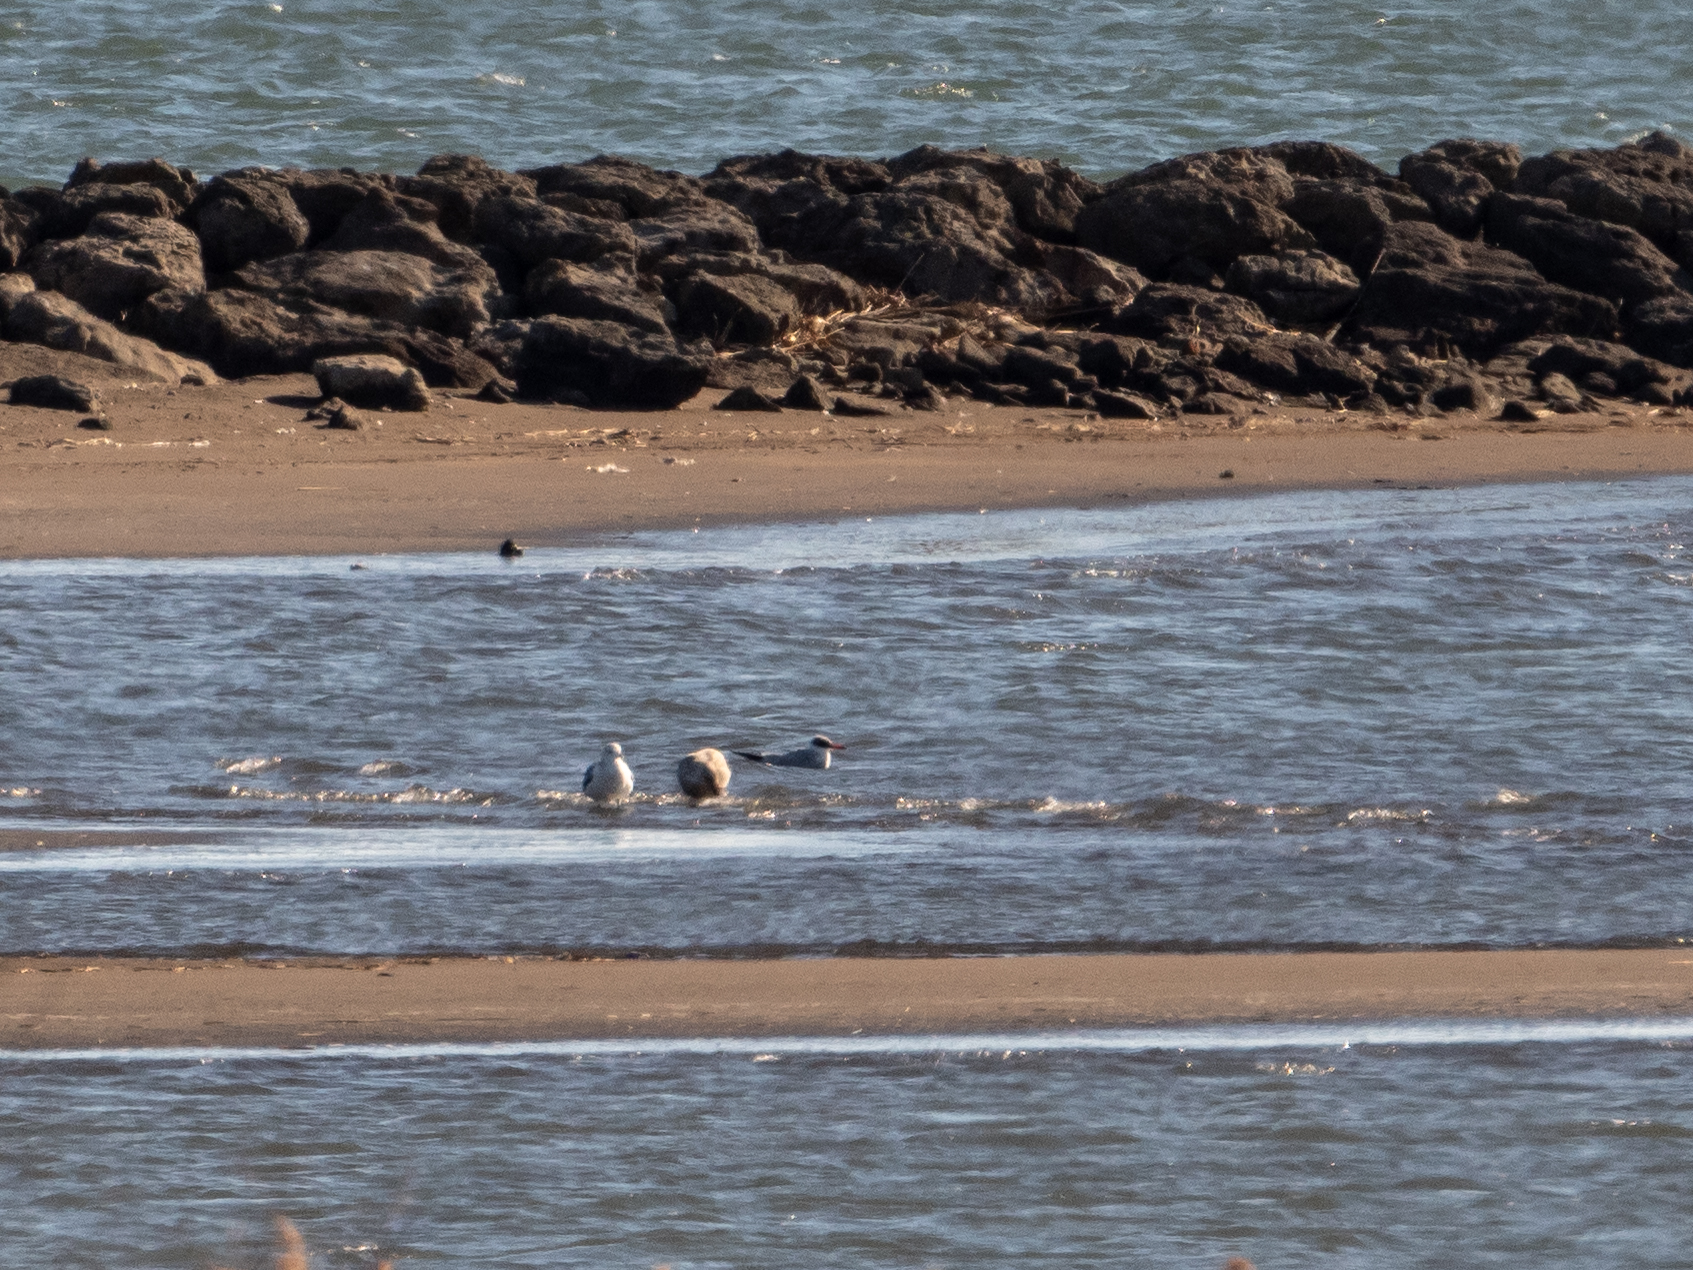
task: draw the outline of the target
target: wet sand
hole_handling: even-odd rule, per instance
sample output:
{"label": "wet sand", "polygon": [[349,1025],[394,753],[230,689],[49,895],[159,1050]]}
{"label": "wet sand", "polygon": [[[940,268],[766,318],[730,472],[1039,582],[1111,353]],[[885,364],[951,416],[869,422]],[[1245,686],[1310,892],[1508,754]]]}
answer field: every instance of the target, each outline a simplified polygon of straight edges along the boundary
{"label": "wet sand", "polygon": [[1291,408],[1146,422],[1101,419],[1080,411],[993,407],[955,398],[943,413],[891,409],[883,416],[725,413],[710,408],[724,393],[709,390],[680,411],[610,414],[555,406],[494,405],[440,392],[428,413],[374,413],[362,432],[321,429],[304,416],[317,397],[314,381],[304,374],[193,388],[132,381],[101,362],[26,346],[0,344],[0,381],[26,373],[65,372],[101,390],[110,431],[83,429],[74,414],[0,405],[0,558],[374,553],[490,549],[509,534],[527,545],[565,545],[600,532],[766,520],[818,520],[924,511],[1115,505],[1303,488],[1354,488],[1592,479],[1693,472],[1693,411],[1633,406],[1512,425],[1465,416],[1417,418]]}
{"label": "wet sand", "polygon": [[0,1049],[179,1046],[312,1046],[371,1043],[1026,1032],[1147,1025],[1445,1018],[1693,1017],[1693,951],[1677,950],[1322,953],[1235,955],[1117,955],[895,960],[851,958],[768,961],[569,961],[546,959],[321,959],[279,962],[34,958],[0,958]]}

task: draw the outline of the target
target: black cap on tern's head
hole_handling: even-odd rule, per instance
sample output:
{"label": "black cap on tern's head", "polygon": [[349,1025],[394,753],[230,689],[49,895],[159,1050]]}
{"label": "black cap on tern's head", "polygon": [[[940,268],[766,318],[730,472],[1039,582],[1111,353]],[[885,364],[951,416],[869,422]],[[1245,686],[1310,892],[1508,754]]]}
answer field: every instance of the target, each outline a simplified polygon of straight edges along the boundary
{"label": "black cap on tern's head", "polygon": [[834,742],[824,735],[819,734],[813,737],[810,743],[813,747],[824,749],[845,750],[845,746]]}

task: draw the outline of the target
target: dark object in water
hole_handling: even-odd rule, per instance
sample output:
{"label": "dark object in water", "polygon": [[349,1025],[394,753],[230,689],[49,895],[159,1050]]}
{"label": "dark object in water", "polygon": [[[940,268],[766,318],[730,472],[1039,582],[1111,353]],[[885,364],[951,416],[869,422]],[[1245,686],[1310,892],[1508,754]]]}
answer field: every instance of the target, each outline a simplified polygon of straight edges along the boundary
{"label": "dark object in water", "polygon": [[524,548],[509,537],[503,541],[498,549],[499,556],[504,559],[513,559],[521,557],[524,553]]}

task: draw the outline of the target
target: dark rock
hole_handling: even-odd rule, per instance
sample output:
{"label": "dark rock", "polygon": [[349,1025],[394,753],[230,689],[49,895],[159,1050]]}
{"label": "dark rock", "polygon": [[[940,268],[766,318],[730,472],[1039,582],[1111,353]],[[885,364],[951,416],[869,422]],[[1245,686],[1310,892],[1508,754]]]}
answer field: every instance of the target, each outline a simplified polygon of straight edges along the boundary
{"label": "dark rock", "polygon": [[493,324],[473,336],[467,343],[468,351],[489,363],[499,375],[509,380],[514,377],[517,358],[532,322],[525,319],[507,319]]}
{"label": "dark rock", "polygon": [[77,427],[81,429],[104,431],[112,431],[111,421],[103,416],[89,416],[78,421]]}
{"label": "dark rock", "polygon": [[337,398],[331,397],[308,412],[304,418],[308,421],[322,421],[317,424],[319,429],[329,430],[364,431],[374,422],[361,412]]}
{"label": "dark rock", "polygon": [[887,162],[888,173],[898,181],[920,174],[951,169],[967,169],[981,174],[1000,188],[1013,212],[1016,224],[1025,232],[1053,243],[1075,242],[1075,219],[1082,207],[1103,193],[1098,185],[1054,161],[1006,156],[981,148],[948,152],[926,144]]}
{"label": "dark rock", "polygon": [[1239,336],[1229,338],[1214,364],[1253,383],[1286,394],[1329,394],[1345,397],[1373,391],[1378,376],[1370,368],[1331,345],[1317,338],[1274,332],[1250,338]]}
{"label": "dark rock", "polygon": [[494,168],[478,156],[442,155],[427,160],[414,177],[398,179],[395,184],[397,193],[430,202],[437,210],[436,221],[446,238],[463,243],[474,242],[481,231],[481,212],[490,200],[506,198],[525,200],[536,198],[537,189],[531,177]]}
{"label": "dark rock", "polygon": [[532,313],[621,322],[630,326],[659,333],[669,331],[663,308],[663,297],[641,289],[627,259],[607,256],[591,265],[572,264],[561,260],[547,260],[530,271],[525,287],[525,302]]}
{"label": "dark rock", "polygon": [[1109,390],[1133,381],[1138,373],[1156,369],[1168,357],[1144,340],[1126,336],[1096,335],[1083,340],[1078,346],[1077,359],[1079,369]]}
{"label": "dark rock", "polygon": [[1628,342],[1647,355],[1676,366],[1693,367],[1693,296],[1669,296],[1647,302],[1633,308],[1628,315]]}
{"label": "dark rock", "polygon": [[1252,301],[1233,295],[1196,288],[1164,283],[1150,285],[1139,293],[1134,302],[1119,313],[1110,325],[1115,332],[1178,344],[1196,338],[1219,340],[1235,335],[1250,335],[1273,329],[1266,316]]}
{"label": "dark rock", "polygon": [[1064,395],[1069,384],[1082,373],[1075,359],[1059,350],[1045,350],[1022,346],[1014,346],[1007,350],[1002,370],[1004,376],[1033,390],[1043,390],[1055,382],[1058,386],[1057,395]]}
{"label": "dark rock", "polygon": [[1242,256],[1230,266],[1227,277],[1228,289],[1251,299],[1270,317],[1281,322],[1300,324],[1330,322],[1351,307],[1361,290],[1355,272],[1338,260],[1320,251],[1296,251],[1277,256]]}
{"label": "dark rock", "polygon": [[1255,153],[1280,163],[1288,174],[1299,180],[1345,180],[1369,185],[1390,183],[1390,175],[1356,152],[1331,143],[1312,141],[1285,141],[1254,148]]}
{"label": "dark rock", "polygon": [[913,364],[922,351],[939,340],[941,333],[939,328],[912,322],[882,321],[869,318],[853,318],[830,334],[829,349],[846,355],[850,361],[868,362],[884,368]]}
{"label": "dark rock", "polygon": [[659,217],[682,208],[697,207],[707,200],[703,181],[677,172],[658,170],[624,158],[602,155],[584,162],[522,170],[521,175],[532,180],[539,196],[567,194],[583,199],[615,205],[625,220]]}
{"label": "dark rock", "polygon": [[386,407],[404,411],[427,411],[432,403],[423,378],[416,369],[392,357],[366,354],[323,358],[314,363],[312,372],[324,397],[340,399],[353,405],[374,408]]}
{"label": "dark rock", "polygon": [[395,188],[395,178],[389,174],[361,173],[351,168],[302,170],[285,169],[277,173],[277,179],[288,192],[298,211],[308,223],[309,231],[305,247],[314,248],[332,238],[340,228],[343,221],[376,190],[392,194]]}
{"label": "dark rock", "polygon": [[330,252],[367,251],[413,255],[439,265],[457,269],[487,268],[479,255],[472,248],[448,240],[437,223],[438,208],[427,200],[396,194],[380,186],[371,189],[341,217],[334,232],[321,243],[322,250]]}
{"label": "dark rock", "polygon": [[1207,392],[1195,396],[1184,402],[1182,409],[1183,413],[1207,415],[1232,415],[1248,408],[1247,403],[1221,392]]}
{"label": "dark rock", "polygon": [[199,235],[206,271],[219,273],[233,270],[251,261],[268,259],[298,251],[306,245],[312,229],[289,193],[286,174],[250,167],[216,177],[198,194],[183,219]]}
{"label": "dark rock", "polygon": [[[1266,255],[1318,245],[1312,234],[1275,206],[1234,187],[1200,180],[1175,181],[1118,186],[1078,214],[1076,225],[1080,245],[1133,266],[1152,278],[1167,278],[1183,261],[1196,261],[1220,274],[1241,255]],[[1292,198],[1292,182],[1284,176],[1287,199]]]}
{"label": "dark rock", "polygon": [[1462,410],[1471,411],[1488,419],[1498,415],[1503,403],[1495,385],[1481,375],[1456,375],[1431,394],[1432,405],[1445,412]]}
{"label": "dark rock", "polygon": [[819,264],[791,262],[781,256],[758,253],[697,253],[669,257],[656,263],[655,271],[669,285],[696,274],[727,276],[755,275],[771,280],[791,294],[803,314],[820,315],[865,309],[869,303],[869,294],[863,287],[838,271]]}
{"label": "dark rock", "polygon": [[209,366],[163,349],[150,340],[123,331],[92,314],[68,297],[56,292],[31,292],[15,296],[5,308],[4,332],[7,339],[90,356],[144,376],[170,383],[212,384],[218,378]]}
{"label": "dark rock", "polygon": [[162,344],[205,358],[219,373],[232,378],[306,371],[320,358],[360,353],[381,353],[415,366],[430,386],[478,388],[497,373],[495,367],[467,350],[463,344],[437,333],[367,318],[307,300],[292,308],[252,292],[234,289],[203,293],[168,291],[153,294],[130,320]]}
{"label": "dark rock", "polygon": [[759,251],[761,246],[756,226],[737,209],[717,202],[702,202],[626,222],[638,241],[637,256],[640,268],[649,271],[664,257],[704,253],[750,253]]}
{"label": "dark rock", "polygon": [[1502,422],[1532,423],[1537,422],[1543,417],[1545,412],[1536,409],[1518,398],[1505,401],[1497,417]]}
{"label": "dark rock", "polygon": [[1638,231],[1577,216],[1555,200],[1500,194],[1491,198],[1486,229],[1490,240],[1530,261],[1543,276],[1555,282],[1614,301],[1637,303],[1667,295],[1684,294],[1688,275]]}
{"label": "dark rock", "polygon": [[1584,394],[1567,376],[1556,372],[1550,372],[1541,377],[1538,386],[1539,397],[1561,413],[1574,412],[1582,407]]}
{"label": "dark rock", "polygon": [[74,168],[66,184],[66,191],[92,184],[112,186],[137,185],[151,186],[163,192],[176,214],[186,208],[194,197],[198,184],[193,171],[178,168],[156,157],[144,160],[101,164],[92,158],[83,158]]}
{"label": "dark rock", "polygon": [[1611,302],[1548,282],[1520,256],[1483,244],[1460,242],[1432,225],[1406,222],[1389,225],[1381,257],[1344,329],[1351,338],[1384,347],[1399,344],[1431,345],[1444,341],[1480,357],[1505,344],[1542,334],[1606,335],[1617,326],[1617,308]]}
{"label": "dark rock", "polygon": [[513,559],[521,557],[524,553],[524,548],[511,538],[507,538],[499,545],[498,554],[502,559]]}
{"label": "dark rock", "polygon": [[783,408],[783,403],[754,387],[744,386],[735,389],[716,403],[713,409],[727,411],[742,411],[780,413]]}
{"label": "dark rock", "polygon": [[509,250],[527,269],[551,258],[585,263],[608,254],[635,256],[638,244],[633,232],[624,224],[584,216],[556,208],[536,200],[497,195],[479,204],[475,231],[486,241]]}
{"label": "dark rock", "polygon": [[1538,379],[1554,373],[1584,383],[1593,375],[1604,375],[1610,385],[1609,395],[1637,393],[1649,385],[1684,381],[1687,376],[1660,362],[1642,356],[1626,346],[1603,341],[1565,337],[1555,341],[1529,363],[1529,369]]}
{"label": "dark rock", "polygon": [[1388,187],[1375,187],[1347,181],[1302,181],[1283,210],[1314,235],[1323,251],[1347,263],[1359,277],[1369,274],[1383,250],[1391,226],[1400,222],[1433,221],[1433,212],[1423,200]]}
{"label": "dark rock", "polygon": [[704,336],[716,343],[772,344],[795,328],[802,313],[792,294],[771,279],[754,274],[722,276],[696,274],[681,280],[671,288],[679,333],[688,338]]}
{"label": "dark rock", "polygon": [[29,250],[39,239],[39,213],[23,202],[9,197],[0,197],[0,271],[16,270]]}
{"label": "dark rock", "polygon": [[1150,402],[1136,395],[1101,389],[1093,393],[1094,407],[1101,416],[1109,418],[1126,418],[1151,420],[1159,417],[1156,407]]}
{"label": "dark rock", "polygon": [[797,409],[817,411],[827,411],[830,407],[830,402],[822,387],[815,378],[809,375],[801,375],[792,384],[782,399],[782,405]]}
{"label": "dark rock", "polygon": [[473,399],[492,404],[509,404],[516,400],[515,384],[507,384],[496,378],[488,381],[476,394]]}
{"label": "dark rock", "polygon": [[236,273],[236,287],[263,295],[288,308],[315,303],[404,326],[420,327],[463,339],[490,321],[490,306],[499,289],[493,270],[475,258],[464,268],[443,267],[418,256],[391,251],[307,251],[244,266]]}
{"label": "dark rock", "polygon": [[696,396],[707,380],[713,358],[707,345],[679,345],[670,336],[640,331],[614,323],[549,316],[536,319],[530,327],[516,363],[519,392],[527,398],[549,398],[561,391],[581,392],[594,406],[607,408],[668,409]]}
{"label": "dark rock", "polygon": [[837,396],[831,408],[834,414],[845,417],[884,417],[893,413],[889,409],[849,398],[845,396]]}
{"label": "dark rock", "polygon": [[85,414],[93,410],[98,399],[97,394],[87,386],[62,377],[50,375],[21,377],[12,384],[9,398],[10,404],[48,409],[72,411]]}
{"label": "dark rock", "polygon": [[62,292],[102,318],[118,320],[152,294],[168,288],[204,289],[205,281],[198,240],[190,230],[170,220],[109,212],[96,216],[82,237],[43,244],[33,260],[31,272],[39,286]]}
{"label": "dark rock", "polygon": [[77,187],[38,201],[40,236],[47,239],[73,238],[85,232],[94,219],[105,213],[117,213],[147,219],[171,219],[176,213],[175,206],[164,192],[150,185],[113,185],[95,183]]}
{"label": "dark rock", "polygon": [[1693,229],[1693,148],[1660,132],[1638,141],[1608,150],[1563,150],[1526,161],[1517,176],[1514,193],[1556,199],[1577,215],[1637,230],[1686,267],[1693,263],[1681,256],[1683,236]]}
{"label": "dark rock", "polygon": [[1514,145],[1455,138],[1402,158],[1399,171],[1401,179],[1433,208],[1437,222],[1449,232],[1466,239],[1478,235],[1486,218],[1490,196],[1497,190],[1510,190],[1522,160],[1521,151]]}

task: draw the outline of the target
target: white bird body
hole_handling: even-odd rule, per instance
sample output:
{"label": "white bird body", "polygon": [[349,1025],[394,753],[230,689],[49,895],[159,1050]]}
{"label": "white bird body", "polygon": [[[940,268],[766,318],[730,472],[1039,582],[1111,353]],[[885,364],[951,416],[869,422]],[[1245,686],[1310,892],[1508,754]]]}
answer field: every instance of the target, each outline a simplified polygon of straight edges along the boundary
{"label": "white bird body", "polygon": [[721,796],[726,791],[731,779],[731,771],[725,755],[716,748],[703,748],[687,755],[679,761],[677,769],[678,783],[683,793],[692,799],[699,800]]}
{"label": "white bird body", "polygon": [[803,768],[824,771],[830,767],[831,751],[844,750],[845,746],[832,742],[827,736],[817,735],[806,745],[787,752],[772,754],[736,750],[732,752],[741,757],[769,766]]}
{"label": "white bird body", "polygon": [[627,799],[633,791],[633,773],[623,757],[621,745],[615,741],[604,745],[598,759],[585,770],[581,792],[597,803],[615,803]]}

